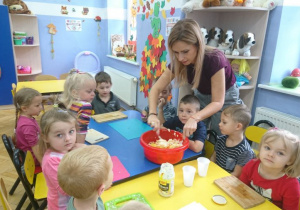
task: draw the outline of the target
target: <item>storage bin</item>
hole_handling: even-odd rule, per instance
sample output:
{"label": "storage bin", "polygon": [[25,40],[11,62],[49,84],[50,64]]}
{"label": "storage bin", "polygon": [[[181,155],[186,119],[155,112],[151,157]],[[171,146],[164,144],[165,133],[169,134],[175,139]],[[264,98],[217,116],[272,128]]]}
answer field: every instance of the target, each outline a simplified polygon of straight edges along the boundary
{"label": "storage bin", "polygon": [[32,45],[34,41],[34,37],[32,36],[28,37],[26,37],[26,44],[28,45]]}
{"label": "storage bin", "polygon": [[14,44],[17,45],[22,45],[22,39],[14,39]]}

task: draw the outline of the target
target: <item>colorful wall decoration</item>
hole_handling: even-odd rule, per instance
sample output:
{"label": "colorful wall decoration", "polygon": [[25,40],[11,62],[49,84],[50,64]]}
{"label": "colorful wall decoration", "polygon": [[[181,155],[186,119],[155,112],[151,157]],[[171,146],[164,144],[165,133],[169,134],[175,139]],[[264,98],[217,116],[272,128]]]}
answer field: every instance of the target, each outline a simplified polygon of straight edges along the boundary
{"label": "colorful wall decoration", "polygon": [[159,1],[153,1],[155,0],[147,1],[139,0],[139,6],[137,7],[137,11],[142,13],[141,18],[143,22],[146,18],[151,20],[151,27],[153,32],[149,34],[145,43],[144,49],[142,52],[142,61],[140,75],[140,92],[144,92],[144,97],[147,98],[151,88],[154,80],[161,75],[166,68],[167,62],[167,58],[166,60],[167,53],[166,49],[165,40],[161,32],[161,20],[159,16],[160,12],[163,18],[166,19],[166,13],[164,9],[166,2],[165,0]]}

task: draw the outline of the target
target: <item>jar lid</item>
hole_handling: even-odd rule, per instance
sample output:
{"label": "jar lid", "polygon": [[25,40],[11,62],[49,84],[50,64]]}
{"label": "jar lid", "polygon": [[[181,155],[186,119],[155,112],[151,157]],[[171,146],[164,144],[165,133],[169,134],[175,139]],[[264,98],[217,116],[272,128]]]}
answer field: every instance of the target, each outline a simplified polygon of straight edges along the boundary
{"label": "jar lid", "polygon": [[226,198],[224,196],[220,195],[214,195],[212,198],[212,200],[216,203],[220,205],[225,205],[227,202]]}

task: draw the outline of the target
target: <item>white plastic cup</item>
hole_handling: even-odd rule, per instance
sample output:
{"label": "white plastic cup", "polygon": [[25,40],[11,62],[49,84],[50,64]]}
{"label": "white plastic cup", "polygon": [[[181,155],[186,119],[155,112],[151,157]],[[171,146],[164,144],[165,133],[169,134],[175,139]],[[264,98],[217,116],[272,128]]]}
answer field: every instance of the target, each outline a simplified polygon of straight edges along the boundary
{"label": "white plastic cup", "polygon": [[187,187],[191,187],[193,184],[195,174],[196,170],[196,168],[192,166],[188,165],[184,166],[183,167],[183,173],[184,185]]}
{"label": "white plastic cup", "polygon": [[199,176],[204,177],[208,174],[207,173],[210,161],[208,158],[203,157],[199,157],[198,159],[197,157],[198,167],[198,172]]}

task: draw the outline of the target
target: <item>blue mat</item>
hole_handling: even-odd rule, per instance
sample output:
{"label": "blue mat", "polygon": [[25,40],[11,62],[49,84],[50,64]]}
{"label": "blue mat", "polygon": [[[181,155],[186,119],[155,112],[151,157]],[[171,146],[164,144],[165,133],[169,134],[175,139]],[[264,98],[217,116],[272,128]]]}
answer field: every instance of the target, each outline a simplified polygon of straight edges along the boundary
{"label": "blue mat", "polygon": [[125,119],[127,120],[116,121],[118,122],[109,123],[109,125],[117,131],[128,140],[140,137],[143,133],[152,129],[149,125],[137,119]]}

